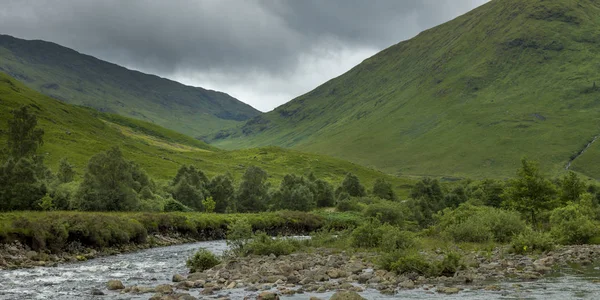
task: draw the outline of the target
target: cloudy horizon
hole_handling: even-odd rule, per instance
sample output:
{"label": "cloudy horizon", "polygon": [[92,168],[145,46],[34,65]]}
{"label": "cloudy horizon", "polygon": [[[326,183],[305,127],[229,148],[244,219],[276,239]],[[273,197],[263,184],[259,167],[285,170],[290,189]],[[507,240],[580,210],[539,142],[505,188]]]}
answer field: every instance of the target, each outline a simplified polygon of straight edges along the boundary
{"label": "cloudy horizon", "polygon": [[184,84],[225,92],[262,111],[269,111],[315,88],[321,84],[344,73],[365,59],[390,46],[413,37],[422,31],[450,20],[483,4],[488,0],[433,0],[411,1],[379,0],[330,0],[326,1],[262,0],[241,1],[233,0],[178,0],[174,1],[142,0],[121,1],[67,0],[4,0],[0,13],[0,33],[26,39],[39,39],[53,42],[125,67],[178,81]]}

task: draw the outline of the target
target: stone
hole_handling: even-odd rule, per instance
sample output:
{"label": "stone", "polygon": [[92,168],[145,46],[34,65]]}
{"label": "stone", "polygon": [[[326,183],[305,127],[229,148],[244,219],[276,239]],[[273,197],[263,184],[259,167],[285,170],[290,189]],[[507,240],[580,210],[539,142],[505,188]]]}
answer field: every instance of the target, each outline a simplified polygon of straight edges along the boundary
{"label": "stone", "polygon": [[161,284],[163,285],[158,285],[155,289],[156,293],[165,294],[169,294],[173,292],[173,289],[171,285],[165,284]]}
{"label": "stone", "polygon": [[230,283],[225,287],[228,289],[234,289],[236,287],[237,283],[236,282],[232,282]]}
{"label": "stone", "polygon": [[411,289],[415,288],[415,284],[412,280],[408,279],[399,284],[399,287],[402,288],[407,289]]}
{"label": "stone", "polygon": [[174,276],[173,274],[172,281],[178,283],[176,282],[181,282],[186,281],[186,279],[183,275],[179,274],[175,274]]}
{"label": "stone", "polygon": [[456,294],[460,292],[460,289],[455,287],[438,287],[436,291],[439,293],[444,294]]}
{"label": "stone", "polygon": [[108,290],[120,290],[125,288],[123,284],[120,280],[109,280],[106,284]]}
{"label": "stone", "polygon": [[337,292],[329,299],[332,300],[366,300],[365,298],[361,297],[358,293],[351,291],[339,291],[341,292]]}
{"label": "stone", "polygon": [[91,295],[102,296],[100,295],[105,295],[105,293],[98,289],[94,288],[93,290],[92,288]]}
{"label": "stone", "polygon": [[256,298],[259,300],[278,300],[280,299],[278,295],[275,293],[266,291],[261,293],[260,293],[258,297]]}

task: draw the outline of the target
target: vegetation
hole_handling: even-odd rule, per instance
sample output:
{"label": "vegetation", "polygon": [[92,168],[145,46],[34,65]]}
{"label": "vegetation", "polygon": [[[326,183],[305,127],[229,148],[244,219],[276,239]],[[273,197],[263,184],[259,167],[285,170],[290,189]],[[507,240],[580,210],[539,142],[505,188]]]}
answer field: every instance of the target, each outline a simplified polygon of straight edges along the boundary
{"label": "vegetation", "polygon": [[209,269],[217,265],[221,262],[220,259],[211,252],[203,248],[201,248],[191,257],[186,261],[186,266],[190,269],[190,273],[201,272],[205,270]]}

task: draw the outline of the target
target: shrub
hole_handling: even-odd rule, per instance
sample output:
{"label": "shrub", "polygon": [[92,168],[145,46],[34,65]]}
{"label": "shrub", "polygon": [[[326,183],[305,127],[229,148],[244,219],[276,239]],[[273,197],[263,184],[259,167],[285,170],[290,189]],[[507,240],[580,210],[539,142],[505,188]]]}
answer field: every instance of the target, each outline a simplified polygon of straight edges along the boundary
{"label": "shrub", "polygon": [[178,212],[176,211],[183,212],[192,211],[192,209],[186,206],[180,202],[176,200],[171,198],[165,203],[163,211],[168,212]]}
{"label": "shrub", "polygon": [[558,242],[565,244],[583,244],[588,243],[591,238],[598,234],[598,229],[588,214],[581,205],[570,203],[567,206],[553,210],[550,217],[550,223],[552,227],[551,232]]}
{"label": "shrub", "polygon": [[227,239],[227,243],[233,253],[239,255],[243,255],[245,247],[253,237],[253,233],[251,224],[249,223],[247,219],[239,219],[228,226]]}
{"label": "shrub", "polygon": [[339,212],[348,212],[350,211],[359,212],[363,210],[363,206],[355,199],[351,198],[347,198],[345,199],[339,200],[336,206],[336,210]]}
{"label": "shrub", "polygon": [[220,259],[211,252],[205,249],[201,248],[201,249],[197,251],[194,255],[187,260],[186,265],[190,270],[190,273],[201,272],[211,268],[219,264],[220,264]]}
{"label": "shrub", "polygon": [[258,232],[250,242],[245,245],[244,250],[243,256],[252,254],[255,255],[268,255],[273,254],[277,256],[290,254],[298,250],[301,246],[301,241],[293,239],[280,237],[276,238],[272,238],[272,237],[263,232]]}
{"label": "shrub", "polygon": [[519,213],[491,207],[477,206],[466,204],[462,204],[457,209],[453,210],[446,209],[437,216],[438,220],[438,229],[457,242],[485,242],[489,241],[508,242],[516,234],[520,233],[526,228],[526,224],[520,217]]}
{"label": "shrub", "polygon": [[373,248],[378,247],[381,243],[383,232],[381,229],[381,225],[375,220],[371,220],[358,227],[352,232],[351,237],[352,244],[354,247],[367,248]]}
{"label": "shrub", "polygon": [[381,247],[383,251],[390,252],[398,250],[405,250],[416,246],[415,234],[411,232],[406,231],[402,231],[400,228],[389,225],[385,225],[380,228],[381,233],[382,231],[381,243]]}
{"label": "shrub", "polygon": [[550,234],[532,230],[531,228],[528,228],[521,233],[513,237],[511,243],[511,251],[518,254],[523,254],[531,252],[543,252],[552,250],[554,248],[555,242]]}
{"label": "shrub", "polygon": [[381,223],[386,223],[394,225],[399,225],[403,224],[405,215],[403,207],[400,204],[388,201],[383,201],[376,203],[368,206],[363,214],[367,217],[374,218],[378,219]]}
{"label": "shrub", "polygon": [[440,260],[436,260],[433,258],[417,252],[396,251],[382,256],[379,262],[379,266],[389,271],[397,272],[397,274],[414,273],[419,275],[435,277],[444,275],[445,276],[452,276],[463,267],[462,258],[458,253],[452,252],[448,253]]}

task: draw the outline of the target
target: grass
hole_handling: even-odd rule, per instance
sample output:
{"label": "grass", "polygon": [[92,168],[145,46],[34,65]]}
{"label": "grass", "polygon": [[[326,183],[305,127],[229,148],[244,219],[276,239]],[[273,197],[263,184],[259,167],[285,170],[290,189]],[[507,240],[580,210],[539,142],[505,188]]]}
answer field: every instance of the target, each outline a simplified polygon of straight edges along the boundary
{"label": "grass", "polygon": [[194,164],[210,176],[230,172],[237,181],[248,166],[255,165],[265,169],[269,174],[272,183],[275,187],[286,173],[304,174],[312,171],[318,177],[329,181],[337,185],[349,171],[355,173],[367,187],[371,187],[376,178],[382,177],[391,182],[400,196],[406,197],[414,179],[393,176],[349,162],[321,155],[306,153],[274,147],[228,151],[220,150],[203,142],[153,124],[120,116],[100,113],[88,108],[73,106],[40,94],[28,88],[14,79],[0,72],[0,143],[0,150],[4,147],[6,141],[7,119],[11,118],[10,111],[23,105],[28,105],[31,111],[38,116],[38,127],[45,129],[44,144],[39,152],[46,157],[46,162],[53,170],[57,169],[60,159],[66,157],[75,166],[79,176],[83,174],[87,162],[92,155],[115,146],[120,146],[126,158],[137,162],[154,178],[160,181],[170,180],[182,164]]}
{"label": "grass", "polygon": [[[236,130],[226,130],[211,138],[213,145],[228,149],[274,145],[338,157],[395,174],[466,177],[512,177],[522,155],[544,162],[543,171],[555,175],[560,174],[572,154],[577,152],[600,131],[597,115],[600,107],[600,76],[597,71],[600,60],[597,30],[600,26],[600,4],[592,1],[570,1],[566,0],[532,1],[507,0],[490,2],[458,18],[423,32],[414,38],[395,45],[369,58],[346,73],[289,102],[268,113],[251,120]],[[589,176],[599,176],[599,164],[579,163],[576,158],[573,169]],[[593,160],[594,148],[586,153],[589,162]]]}
{"label": "grass", "polygon": [[260,114],[257,110],[224,93],[205,89],[187,86],[157,76],[145,74],[118,66],[49,42],[23,40],[0,34],[0,70],[11,75],[37,91],[72,104],[82,105],[154,123],[194,137],[238,124],[242,121]]}
{"label": "grass", "polygon": [[255,231],[260,231],[272,234],[294,234],[311,232],[327,226],[327,220],[320,216],[309,213],[283,211],[266,213],[250,214],[216,214],[194,213],[152,213],[130,212],[113,213],[85,212],[29,212],[18,212],[0,213],[0,243],[4,243],[17,240],[37,250],[49,250],[57,252],[64,250],[72,242],[79,242],[82,246],[97,248],[125,245],[131,243],[146,243],[148,235],[157,233],[166,234],[180,234],[201,240],[224,239],[227,231],[227,225],[241,218],[247,219]]}

